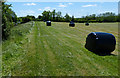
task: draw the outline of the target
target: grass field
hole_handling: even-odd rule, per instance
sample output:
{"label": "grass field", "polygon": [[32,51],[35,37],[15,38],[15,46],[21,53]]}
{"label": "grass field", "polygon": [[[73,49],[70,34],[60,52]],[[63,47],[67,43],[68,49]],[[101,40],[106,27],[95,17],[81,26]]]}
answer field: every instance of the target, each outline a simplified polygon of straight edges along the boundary
{"label": "grass field", "polygon": [[[118,76],[118,27],[118,23],[91,23],[90,26],[84,26],[84,23],[76,23],[76,27],[70,27],[69,28],[68,23],[62,23],[56,22],[52,23],[52,26],[46,26],[45,22],[28,22],[30,23],[23,24],[15,27],[11,30],[11,34],[10,38],[2,43],[2,52],[3,50],[2,57],[2,75],[5,76]],[[95,54],[89,51],[84,47],[86,38],[89,33],[91,33],[92,32],[104,32],[111,33],[116,36],[117,44],[115,51],[111,53],[114,55],[100,56]]]}

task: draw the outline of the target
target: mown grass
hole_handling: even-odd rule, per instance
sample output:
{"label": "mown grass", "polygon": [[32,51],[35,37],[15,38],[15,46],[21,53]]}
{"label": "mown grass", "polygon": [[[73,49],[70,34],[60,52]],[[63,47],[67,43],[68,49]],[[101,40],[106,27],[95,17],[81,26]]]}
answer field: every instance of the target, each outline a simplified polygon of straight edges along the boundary
{"label": "mown grass", "polygon": [[33,24],[32,26],[33,22],[30,22],[28,23],[17,26],[12,29],[11,30],[11,34],[8,40],[7,40],[3,42],[2,43],[2,63],[3,61],[2,65],[2,69],[3,69],[2,73],[4,76],[4,73],[8,75],[6,76],[11,76],[12,72],[13,70],[14,72],[14,65],[17,65],[15,64],[20,65],[16,63],[20,60],[21,54],[23,54],[24,50],[22,48],[23,42],[24,44],[23,40],[28,40],[24,38],[26,37],[26,36],[30,31],[33,26]]}
{"label": "mown grass", "polygon": [[[3,71],[2,72],[3,76],[10,76],[8,75],[17,76],[117,76],[118,74],[118,58],[117,53],[118,55],[118,50],[117,45],[115,50],[112,54],[114,55],[104,56],[100,56],[93,53],[84,48],[86,38],[89,33],[92,32],[106,32],[111,33],[116,36],[117,44],[118,46],[118,28],[117,23],[94,23],[87,27],[82,23],[77,23],[75,27],[70,27],[69,28],[68,23],[60,23],[56,22],[52,23],[52,26],[46,26],[44,22],[35,22],[35,25],[33,26],[30,24],[24,24],[20,26],[13,29],[13,30],[15,30],[10,32],[13,34],[8,41],[3,42],[3,55],[2,59],[3,62],[2,67]],[[31,30],[29,33],[27,31]],[[21,32],[23,33],[21,36]],[[15,31],[18,33],[13,32]]]}

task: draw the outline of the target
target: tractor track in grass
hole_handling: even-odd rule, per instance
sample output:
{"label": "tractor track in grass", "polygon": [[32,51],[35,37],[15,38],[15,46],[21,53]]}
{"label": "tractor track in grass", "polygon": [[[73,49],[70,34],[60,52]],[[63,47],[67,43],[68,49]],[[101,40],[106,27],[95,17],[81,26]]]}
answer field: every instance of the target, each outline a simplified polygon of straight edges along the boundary
{"label": "tractor track in grass", "polygon": [[[42,32],[42,29],[40,24],[37,24],[38,30],[39,28],[38,33],[41,34],[41,35],[37,37],[39,38],[37,43],[39,43],[40,40],[44,40],[42,41],[44,48],[45,51],[44,51],[49,64],[50,64],[49,67],[50,68],[48,72],[49,76],[50,75],[49,73],[50,71],[52,76],[53,75],[54,77],[55,74],[54,73],[56,72],[53,68],[57,67],[55,66],[56,60],[54,56],[55,56],[52,52],[49,46],[48,47],[48,43],[45,37],[40,37],[42,36],[41,32]],[[39,55],[40,54],[40,50],[38,50]],[[40,43],[39,45],[41,45]],[[39,75],[41,75],[40,73]],[[39,25],[40,25],[40,26],[39,27]]]}
{"label": "tractor track in grass", "polygon": [[[63,75],[62,70],[61,72],[61,67],[59,63],[57,64],[56,64],[58,60],[60,63],[60,59],[62,58],[58,58],[55,64],[55,68],[54,69],[59,73],[57,74],[61,74],[62,73]],[[50,36],[42,36],[42,38],[43,38],[48,41],[46,42],[50,44],[48,38]],[[52,50],[52,46],[50,45],[47,46],[51,46],[50,47],[53,52],[54,52],[56,52]],[[45,30],[45,32],[49,33],[49,31]],[[55,40],[50,38],[50,40],[55,41]],[[55,46],[54,44],[55,48],[54,46],[55,49],[57,45]],[[49,34],[51,36],[54,38],[53,36]],[[55,53],[53,54],[55,55],[57,54]],[[43,28],[42,27],[42,29],[43,29]],[[43,30],[43,32],[44,32],[44,31]],[[54,43],[54,42],[53,41],[53,43]],[[60,53],[59,52],[59,54],[60,54]],[[56,57],[57,57],[58,56],[56,56]],[[57,68],[57,69],[56,70],[56,68]]]}

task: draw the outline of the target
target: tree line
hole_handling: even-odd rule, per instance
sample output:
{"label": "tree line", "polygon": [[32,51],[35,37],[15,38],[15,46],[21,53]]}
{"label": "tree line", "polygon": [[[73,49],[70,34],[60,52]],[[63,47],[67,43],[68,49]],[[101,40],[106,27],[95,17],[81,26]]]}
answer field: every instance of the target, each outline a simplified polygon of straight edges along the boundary
{"label": "tree line", "polygon": [[63,15],[62,17],[62,12],[58,11],[57,13],[56,10],[50,11],[43,11],[42,15],[39,15],[36,19],[35,16],[29,15],[28,15],[24,17],[17,17],[17,16],[14,11],[11,10],[13,9],[9,8],[13,6],[10,4],[11,5],[4,3],[6,2],[2,2],[2,6],[1,4],[0,7],[2,7],[2,26],[1,24],[2,28],[2,39],[5,40],[9,37],[10,33],[10,29],[13,27],[18,25],[19,24],[25,23],[31,21],[47,21],[51,20],[49,21],[60,22],[70,22],[70,21],[82,23],[87,22],[120,22],[120,14],[116,15],[115,13],[109,12],[97,15],[95,14],[90,15],[81,17],[82,18],[74,18],[74,16],[70,16],[67,12],[64,17]]}
{"label": "tree line", "polygon": [[16,16],[15,12],[13,12],[11,8],[10,9],[11,5],[4,4],[6,3],[4,2],[3,1],[1,7],[2,5],[2,39],[7,39],[10,33],[11,32],[9,32],[12,27],[14,27],[14,23],[18,22],[17,21],[17,14]]}
{"label": "tree line", "polygon": [[62,17],[62,12],[58,11],[57,13],[54,9],[53,11],[43,11],[42,15],[39,15],[37,19],[35,20],[41,21],[45,20],[46,21],[51,20],[49,21],[60,22],[70,22],[71,21],[83,23],[86,22],[120,22],[120,14],[116,15],[115,13],[109,12],[104,13],[96,15],[96,14],[89,15],[85,16],[83,16],[80,18],[74,18],[74,16],[70,16],[67,12],[64,17],[63,15]]}

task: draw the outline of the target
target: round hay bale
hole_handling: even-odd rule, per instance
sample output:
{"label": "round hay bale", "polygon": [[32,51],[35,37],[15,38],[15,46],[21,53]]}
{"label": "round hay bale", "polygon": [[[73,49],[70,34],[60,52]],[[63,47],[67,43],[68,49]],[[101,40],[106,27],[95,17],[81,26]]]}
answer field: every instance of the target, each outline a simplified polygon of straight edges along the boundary
{"label": "round hay bale", "polygon": [[89,23],[85,23],[86,26],[89,26]]}
{"label": "round hay bale", "polygon": [[71,21],[69,25],[71,27],[75,27],[75,26],[74,22]]}
{"label": "round hay bale", "polygon": [[47,26],[51,26],[51,21],[47,21],[46,24]]}
{"label": "round hay bale", "polygon": [[90,51],[97,53],[110,53],[115,50],[116,43],[116,39],[115,39],[114,35],[110,34],[111,33],[97,32],[93,32],[91,33],[87,36],[86,41],[85,48],[89,50]]}
{"label": "round hay bale", "polygon": [[42,20],[45,22],[46,22],[46,20]]}

